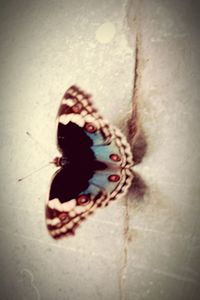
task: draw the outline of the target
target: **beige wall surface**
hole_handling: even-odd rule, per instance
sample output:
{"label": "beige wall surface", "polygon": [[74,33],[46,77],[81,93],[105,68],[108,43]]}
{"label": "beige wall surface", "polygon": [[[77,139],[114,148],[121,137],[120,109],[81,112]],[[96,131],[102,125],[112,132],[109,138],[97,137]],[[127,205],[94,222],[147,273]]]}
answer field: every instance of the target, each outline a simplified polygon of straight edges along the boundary
{"label": "beige wall surface", "polygon": [[[0,233],[1,237],[0,256],[0,267],[1,271],[0,288],[1,299],[90,300],[166,300],[177,299],[198,300],[200,291],[200,202],[200,158],[199,154],[200,138],[199,117],[200,113],[199,38],[199,1],[161,0],[138,1],[134,0],[80,1],[61,0],[5,1],[1,2],[0,17],[0,137],[1,168],[0,195]],[[139,119],[145,135],[148,147],[142,162],[133,168],[145,182],[146,190],[137,198],[134,189],[125,197],[96,212],[78,229],[75,236],[57,241],[50,237],[45,227],[44,206],[50,183],[55,167],[51,166],[34,173],[38,169],[47,164],[58,154],[55,141],[56,129],[55,119],[60,100],[65,90],[74,82],[93,95],[95,104],[106,119],[124,131],[133,108],[132,104],[137,102]],[[34,172],[19,183],[18,179]]]}

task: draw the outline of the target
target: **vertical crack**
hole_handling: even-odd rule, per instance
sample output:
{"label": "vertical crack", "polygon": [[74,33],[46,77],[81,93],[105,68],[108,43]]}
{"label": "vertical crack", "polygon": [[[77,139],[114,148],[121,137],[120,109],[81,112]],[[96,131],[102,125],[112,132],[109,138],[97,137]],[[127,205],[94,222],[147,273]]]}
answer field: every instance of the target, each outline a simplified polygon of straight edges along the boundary
{"label": "vertical crack", "polygon": [[[129,129],[128,135],[129,141],[132,146],[135,142],[137,138],[139,125],[138,127],[137,106],[137,102],[139,87],[139,78],[140,80],[139,71],[139,44],[140,46],[138,34],[136,34],[135,47],[135,54],[134,77],[133,85],[132,104],[132,111],[131,118],[128,123],[128,131]],[[125,197],[125,211],[124,220],[123,239],[124,237],[123,243],[122,266],[120,272],[120,280],[119,284],[120,290],[120,300],[125,300],[126,298],[126,292],[125,294],[127,272],[128,254],[128,245],[131,237],[130,234],[129,219],[130,221],[129,208],[129,196]]]}
{"label": "vertical crack", "polygon": [[133,87],[132,100],[132,111],[130,120],[128,122],[128,138],[131,145],[135,144],[136,139],[137,139],[139,132],[138,115],[137,102],[139,93],[140,85],[140,73],[139,66],[140,68],[139,58],[140,42],[139,35],[137,32],[135,42],[135,54],[134,75]]}
{"label": "vertical crack", "polygon": [[125,288],[127,273],[128,252],[128,246],[130,234],[129,221],[129,204],[128,197],[126,197],[125,200],[125,210],[124,227],[123,234],[124,238],[123,245],[123,249],[122,266],[120,272],[120,300],[125,300]]}
{"label": "vertical crack", "polygon": [[[127,21],[131,34],[130,40],[131,44],[133,28],[135,29],[134,58],[133,80],[132,103],[132,109],[130,118],[127,123],[127,137],[132,150],[134,163],[135,165],[140,163],[146,153],[147,149],[147,144],[146,137],[141,126],[138,114],[138,102],[141,95],[141,88],[142,66],[142,58],[141,53],[142,45],[141,26],[140,22],[143,2],[143,0],[137,0],[135,1],[129,0],[127,8]],[[143,198],[146,191],[147,187],[145,183],[138,174],[134,172],[134,176],[132,185],[130,190],[132,190],[132,195],[130,192],[129,196],[125,197],[125,210],[124,217],[123,240],[123,251],[121,261],[120,275],[119,280],[120,296],[120,300],[126,300],[126,286],[128,270],[129,244],[131,240],[130,218],[129,201],[134,197],[138,198]]]}
{"label": "vertical crack", "polygon": [[145,155],[147,150],[147,140],[141,125],[140,122],[138,114],[138,101],[141,96],[141,78],[142,66],[141,47],[142,49],[141,42],[141,34],[137,32],[135,42],[135,54],[134,77],[133,85],[132,102],[132,111],[131,116],[128,122],[128,140],[131,146],[132,150],[134,163],[135,165],[140,163]]}

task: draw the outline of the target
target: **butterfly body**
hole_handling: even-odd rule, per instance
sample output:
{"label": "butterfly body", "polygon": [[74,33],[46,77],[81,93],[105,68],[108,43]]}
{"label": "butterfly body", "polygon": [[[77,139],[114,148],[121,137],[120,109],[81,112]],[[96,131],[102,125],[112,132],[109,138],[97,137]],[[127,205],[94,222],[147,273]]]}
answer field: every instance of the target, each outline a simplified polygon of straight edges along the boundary
{"label": "butterfly body", "polygon": [[63,156],[54,160],[55,165],[59,168],[52,181],[49,196],[46,207],[46,214],[47,226],[52,237],[57,238],[74,233],[75,228],[91,213],[98,207],[107,205],[110,200],[114,200],[120,195],[125,194],[132,181],[133,174],[131,168],[133,164],[130,148],[124,137],[119,130],[111,126],[101,117],[93,106],[89,95],[82,91],[77,86],[73,86],[68,89],[63,98],[58,113],[57,140],[57,146]]}

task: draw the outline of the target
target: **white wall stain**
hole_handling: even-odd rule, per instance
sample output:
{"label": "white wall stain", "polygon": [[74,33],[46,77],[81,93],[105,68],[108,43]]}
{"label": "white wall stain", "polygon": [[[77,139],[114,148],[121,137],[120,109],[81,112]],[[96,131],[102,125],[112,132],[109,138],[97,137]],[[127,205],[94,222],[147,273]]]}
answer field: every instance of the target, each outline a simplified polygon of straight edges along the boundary
{"label": "white wall stain", "polygon": [[[28,279],[30,283],[31,287],[35,293],[35,299],[40,300],[41,298],[40,293],[35,283],[35,279],[33,274],[29,269],[25,268],[21,270],[22,275],[23,273],[27,274],[26,277],[28,274]],[[24,299],[27,299],[27,295]]]}
{"label": "white wall stain", "polygon": [[116,25],[111,22],[107,22],[103,24],[97,29],[95,36],[96,34],[96,39],[98,42],[103,44],[110,43],[113,39],[115,35],[116,30],[115,26]]}

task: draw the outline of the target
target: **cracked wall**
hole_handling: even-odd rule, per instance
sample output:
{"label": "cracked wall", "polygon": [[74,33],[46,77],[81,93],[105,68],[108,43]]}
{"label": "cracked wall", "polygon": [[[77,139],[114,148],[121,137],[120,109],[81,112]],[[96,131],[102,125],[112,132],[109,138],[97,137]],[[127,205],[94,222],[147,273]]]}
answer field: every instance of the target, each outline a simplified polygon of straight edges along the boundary
{"label": "cracked wall", "polygon": [[[157,0],[143,1],[88,1],[79,3],[70,1],[32,1],[30,5],[21,1],[2,1],[1,14],[1,42],[0,46],[1,60],[1,107],[0,116],[2,165],[0,215],[1,253],[0,257],[1,275],[0,289],[4,299],[95,299],[99,300],[184,299],[198,299],[199,289],[199,151],[199,77],[198,4],[187,1],[161,1]],[[129,194],[124,198],[112,203],[89,218],[77,232],[76,236],[58,241],[52,240],[47,233],[44,220],[44,205],[54,167],[44,168],[19,182],[18,180],[49,162],[58,154],[55,142],[55,119],[61,96],[68,86],[75,83],[93,95],[95,104],[104,117],[127,133],[137,163],[134,169],[136,176]]]}

